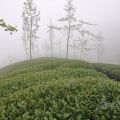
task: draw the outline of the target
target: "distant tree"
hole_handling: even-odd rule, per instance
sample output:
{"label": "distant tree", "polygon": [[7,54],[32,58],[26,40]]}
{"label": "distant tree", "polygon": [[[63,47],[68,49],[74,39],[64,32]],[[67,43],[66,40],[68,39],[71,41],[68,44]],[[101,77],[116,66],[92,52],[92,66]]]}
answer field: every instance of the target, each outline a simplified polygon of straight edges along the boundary
{"label": "distant tree", "polygon": [[69,44],[72,37],[72,33],[75,29],[76,30],[77,27],[80,27],[80,24],[77,24],[75,23],[77,20],[75,16],[75,9],[72,2],[74,1],[72,0],[66,0],[67,4],[65,5],[65,9],[64,9],[66,13],[66,16],[62,18],[59,19],[59,21],[64,22],[66,22],[66,23],[63,27],[57,28],[61,30],[61,29],[65,30],[67,43],[66,44],[66,58],[68,58],[69,52]]}
{"label": "distant tree", "polygon": [[82,60],[82,57],[84,54],[86,52],[94,49],[93,46],[90,45],[90,42],[95,38],[91,37],[91,35],[90,34],[83,30],[82,32],[81,30],[81,35],[78,40],[78,45],[80,48],[80,57]]}
{"label": "distant tree", "polygon": [[86,26],[91,25],[89,26],[93,25],[97,25],[95,24],[91,24],[93,23],[86,22],[82,20],[79,20],[80,25],[81,23],[81,28],[79,29],[75,29],[77,30],[79,35],[78,34],[78,38],[76,38],[75,43],[77,45],[73,45],[77,47],[76,48],[80,50],[80,59],[82,59],[83,55],[88,51],[90,51],[96,48],[94,47],[96,46],[92,46],[91,43],[94,43],[94,40],[98,37],[92,33],[91,32],[86,30],[86,27],[83,26],[88,25]]}
{"label": "distant tree", "polygon": [[78,42],[75,40],[74,39],[72,44],[70,44],[70,46],[73,50],[73,57],[75,60],[76,56],[76,50],[80,49],[78,48],[79,46],[78,47]]}
{"label": "distant tree", "polygon": [[97,52],[98,56],[98,63],[102,62],[101,61],[102,55],[102,49],[103,43],[102,45],[103,38],[102,33],[99,33],[97,37],[97,50],[98,54]]}
{"label": "distant tree", "polygon": [[45,56],[50,57],[49,53],[50,49],[50,43],[49,45],[48,40],[45,40],[45,41],[42,48],[45,50]]}
{"label": "distant tree", "polygon": [[61,50],[62,52],[62,39],[60,38],[56,44],[58,45],[58,56],[61,57],[62,57]]}
{"label": "distant tree", "polygon": [[40,11],[37,11],[37,8],[35,4],[34,0],[26,0],[24,3],[23,14],[22,12],[23,22],[23,41],[27,57],[28,55],[30,60],[34,57],[35,45],[36,47],[35,42],[38,38],[37,33],[39,29],[40,13]]}
{"label": "distant tree", "polygon": [[48,27],[48,31],[47,31],[49,34],[49,41],[50,45],[51,57],[53,57],[53,45],[54,33],[55,28],[50,18],[50,25]]}
{"label": "distant tree", "polygon": [[9,31],[10,33],[11,35],[13,31],[14,32],[18,31],[16,25],[15,27],[6,23],[3,19],[0,19],[0,27],[2,27],[5,31]]}

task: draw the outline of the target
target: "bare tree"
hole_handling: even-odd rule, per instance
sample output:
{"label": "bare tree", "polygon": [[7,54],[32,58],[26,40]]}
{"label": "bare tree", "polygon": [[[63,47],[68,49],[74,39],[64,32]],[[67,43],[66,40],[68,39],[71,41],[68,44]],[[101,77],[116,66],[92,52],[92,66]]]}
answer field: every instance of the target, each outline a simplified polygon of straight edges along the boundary
{"label": "bare tree", "polygon": [[73,57],[75,60],[76,56],[76,50],[80,49],[79,48],[78,43],[79,42],[75,40],[74,39],[72,44],[70,44],[70,46],[73,50]]}
{"label": "bare tree", "polygon": [[49,45],[48,40],[45,40],[45,41],[42,48],[45,50],[45,56],[50,57],[49,53],[50,49],[50,43]]}
{"label": "bare tree", "polygon": [[47,31],[49,34],[49,39],[50,45],[51,57],[53,57],[53,44],[54,34],[54,30],[55,28],[50,18],[50,25],[48,27],[48,31]]}
{"label": "bare tree", "polygon": [[64,22],[66,22],[66,24],[62,27],[59,29],[64,29],[66,33],[66,41],[67,39],[66,48],[66,58],[68,58],[69,54],[69,44],[72,37],[72,32],[74,29],[75,31],[77,27],[80,27],[80,24],[77,24],[75,23],[77,20],[75,16],[75,9],[72,2],[74,1],[72,0],[66,0],[67,4],[65,5],[65,9],[64,9],[66,13],[66,16],[60,19],[59,20],[59,21]]}
{"label": "bare tree", "polygon": [[101,61],[102,55],[102,42],[103,38],[102,33],[99,33],[97,39],[97,46],[98,58],[98,63],[102,62]]}
{"label": "bare tree", "polygon": [[91,45],[90,44],[91,40],[93,40],[93,38],[91,38],[91,35],[87,33],[83,30],[81,32],[81,37],[79,37],[78,42],[79,42],[78,45],[80,48],[80,56],[81,60],[84,53],[93,49]]}
{"label": "bare tree", "polygon": [[81,28],[77,28],[76,31],[78,31],[78,35],[79,34],[77,39],[76,37],[75,44],[77,45],[73,45],[77,47],[76,48],[80,50],[80,59],[82,59],[82,58],[85,53],[85,52],[95,49],[95,47],[90,44],[95,42],[94,41],[97,36],[90,32],[91,31],[84,30],[87,28],[85,27],[84,29],[84,25],[88,25],[86,26],[91,25],[89,26],[93,25],[97,25],[95,24],[91,24],[93,23],[86,22],[82,20],[79,20],[80,25],[81,23]]}
{"label": "bare tree", "polygon": [[40,20],[40,13],[41,12],[37,11],[37,8],[35,4],[34,0],[26,0],[24,3],[23,14],[22,12],[23,22],[23,37],[24,47],[27,55],[27,57],[29,52],[29,57],[30,61],[34,56],[35,44],[35,42],[38,38],[37,33],[39,29],[39,24],[38,24]]}

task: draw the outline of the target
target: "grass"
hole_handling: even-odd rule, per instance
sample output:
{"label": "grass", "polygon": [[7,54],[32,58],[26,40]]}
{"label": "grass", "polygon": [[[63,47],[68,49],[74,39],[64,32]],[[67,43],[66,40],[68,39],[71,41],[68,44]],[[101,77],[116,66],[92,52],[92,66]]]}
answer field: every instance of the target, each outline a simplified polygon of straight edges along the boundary
{"label": "grass", "polygon": [[[96,67],[100,68],[99,65],[94,65],[83,61],[73,60],[42,58],[43,59],[38,59],[30,61],[26,61],[9,66],[0,70],[0,120],[120,120],[120,86],[119,82],[114,81],[111,79],[104,73],[96,71]],[[112,71],[109,64],[108,69]],[[120,67],[112,65],[115,67],[119,68]]]}

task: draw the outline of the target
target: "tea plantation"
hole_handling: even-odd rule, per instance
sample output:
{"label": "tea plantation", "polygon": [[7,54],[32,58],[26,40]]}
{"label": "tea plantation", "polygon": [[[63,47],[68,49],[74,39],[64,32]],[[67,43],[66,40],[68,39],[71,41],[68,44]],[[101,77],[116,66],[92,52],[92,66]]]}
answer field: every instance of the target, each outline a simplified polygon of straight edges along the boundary
{"label": "tea plantation", "polygon": [[0,120],[120,120],[120,83],[111,79],[108,74],[109,73],[114,76],[113,79],[116,77],[120,80],[120,67],[116,65],[109,65],[91,64],[83,61],[75,60],[56,59],[46,58],[40,58],[42,59],[37,59],[30,61],[26,61],[12,65],[11,65],[0,70]]}

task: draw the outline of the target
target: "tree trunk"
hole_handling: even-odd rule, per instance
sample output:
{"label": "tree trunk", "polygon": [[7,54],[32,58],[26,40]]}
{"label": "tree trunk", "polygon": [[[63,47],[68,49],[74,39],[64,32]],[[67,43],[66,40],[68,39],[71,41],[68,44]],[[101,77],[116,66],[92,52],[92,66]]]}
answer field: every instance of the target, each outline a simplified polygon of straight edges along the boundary
{"label": "tree trunk", "polygon": [[83,48],[81,48],[80,51],[80,59],[82,60]]}
{"label": "tree trunk", "polygon": [[32,60],[32,15],[31,17],[31,22],[30,35],[30,60]]}
{"label": "tree trunk", "polygon": [[100,63],[100,51],[101,43],[99,43],[98,50],[98,63]]}
{"label": "tree trunk", "polygon": [[53,57],[53,37],[52,36],[53,36],[52,32],[54,31],[51,30],[51,57]]}
{"label": "tree trunk", "polygon": [[71,22],[69,20],[69,25],[68,32],[67,45],[67,50],[66,55],[66,59],[68,59],[69,51],[69,43],[70,39],[71,27],[70,29]]}

